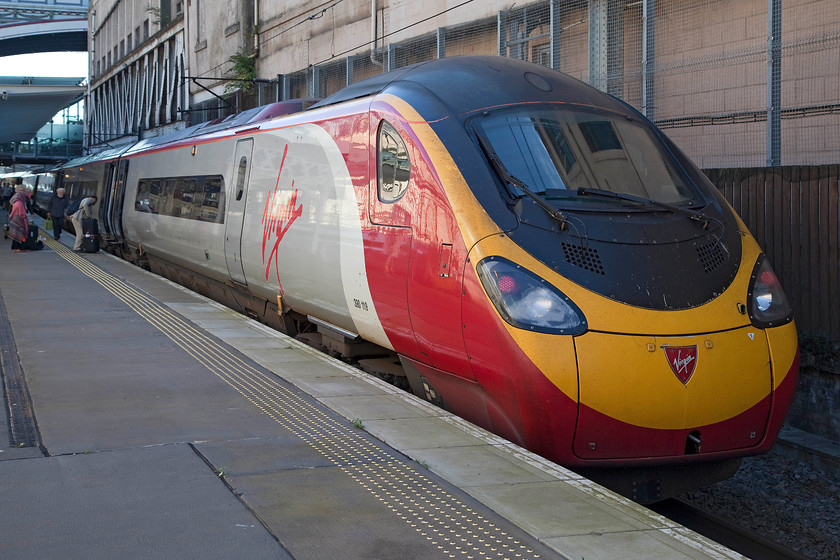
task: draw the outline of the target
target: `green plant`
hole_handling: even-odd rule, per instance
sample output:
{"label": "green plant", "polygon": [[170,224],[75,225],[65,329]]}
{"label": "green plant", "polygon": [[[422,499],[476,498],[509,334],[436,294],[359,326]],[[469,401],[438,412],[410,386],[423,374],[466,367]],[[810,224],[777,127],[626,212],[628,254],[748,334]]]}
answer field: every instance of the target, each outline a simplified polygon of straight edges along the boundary
{"label": "green plant", "polygon": [[233,81],[227,84],[225,88],[225,93],[230,93],[238,91],[249,92],[253,89],[256,76],[256,56],[252,53],[246,53],[241,52],[231,55],[228,59],[232,66],[228,73]]}
{"label": "green plant", "polygon": [[364,427],[362,420],[358,418],[357,418],[352,421],[353,426],[359,429],[363,429]]}
{"label": "green plant", "polygon": [[222,467],[215,471],[215,473],[221,478],[223,478],[227,476],[226,467]]}

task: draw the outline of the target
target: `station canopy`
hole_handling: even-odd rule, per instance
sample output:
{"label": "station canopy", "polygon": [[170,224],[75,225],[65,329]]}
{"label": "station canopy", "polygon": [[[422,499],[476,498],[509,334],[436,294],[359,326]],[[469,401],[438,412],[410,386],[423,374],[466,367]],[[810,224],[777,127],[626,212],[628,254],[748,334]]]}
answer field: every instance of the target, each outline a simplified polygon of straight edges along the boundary
{"label": "station canopy", "polygon": [[51,120],[58,112],[83,98],[86,88],[83,84],[87,78],[34,77],[16,77],[0,76],[0,144],[28,141],[35,137],[39,129]]}

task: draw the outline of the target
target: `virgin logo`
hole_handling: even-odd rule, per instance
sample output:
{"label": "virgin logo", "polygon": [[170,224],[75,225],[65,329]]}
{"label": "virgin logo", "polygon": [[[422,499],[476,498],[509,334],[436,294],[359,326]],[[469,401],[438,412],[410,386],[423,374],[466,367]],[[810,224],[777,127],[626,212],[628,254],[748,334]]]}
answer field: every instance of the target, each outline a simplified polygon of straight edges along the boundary
{"label": "virgin logo", "polygon": [[682,383],[686,384],[694,373],[697,361],[697,346],[679,347],[663,346],[668,363],[673,372]]}
{"label": "virgin logo", "polygon": [[[275,188],[268,193],[262,219],[263,231],[262,249],[263,261],[265,268],[265,279],[268,281],[271,266],[273,261],[275,267],[278,285],[282,294],[283,291],[279,276],[278,255],[279,244],[295,220],[301,216],[303,211],[302,205],[297,204],[298,190],[280,189],[279,183],[288,150],[287,144],[282,157]],[[266,258],[266,246],[270,246],[270,252]],[[294,189],[294,179],[292,179],[290,187]]]}

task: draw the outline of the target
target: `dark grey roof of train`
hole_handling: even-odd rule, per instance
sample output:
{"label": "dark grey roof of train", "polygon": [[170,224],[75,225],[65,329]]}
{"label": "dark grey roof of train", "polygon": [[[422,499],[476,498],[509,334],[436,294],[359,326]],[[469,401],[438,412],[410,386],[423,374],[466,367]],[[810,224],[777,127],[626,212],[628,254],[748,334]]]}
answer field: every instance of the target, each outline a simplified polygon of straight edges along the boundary
{"label": "dark grey roof of train", "polygon": [[501,56],[457,56],[419,63],[373,77],[351,85],[328,97],[311,108],[322,107],[383,92],[388,89],[405,87],[417,91],[418,86],[441,100],[456,114],[463,114],[486,107],[516,102],[565,102],[591,105],[624,112],[628,110],[628,106],[617,99],[575,78],[537,64]]}
{"label": "dark grey roof of train", "polygon": [[335,93],[323,99],[309,109],[315,109],[339,103],[350,100],[357,99],[373,95],[382,91],[390,84],[398,80],[415,69],[432,61],[428,61],[408,66],[395,70],[374,76],[347,86]]}

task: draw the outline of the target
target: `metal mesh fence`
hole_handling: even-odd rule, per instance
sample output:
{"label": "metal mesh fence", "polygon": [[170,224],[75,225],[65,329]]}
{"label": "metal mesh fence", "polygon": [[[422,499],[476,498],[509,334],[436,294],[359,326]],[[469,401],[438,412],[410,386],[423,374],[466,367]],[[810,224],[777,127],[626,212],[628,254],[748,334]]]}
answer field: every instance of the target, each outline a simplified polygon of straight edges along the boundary
{"label": "metal mesh fence", "polygon": [[[836,0],[547,0],[499,11],[492,18],[476,8],[478,0],[418,16],[416,22],[399,20],[400,32],[388,31],[397,25],[392,13],[405,7],[402,1],[387,2],[381,14],[384,31],[372,50],[367,42],[350,54],[331,55],[329,59],[310,61],[306,68],[278,77],[270,83],[259,84],[258,94],[246,99],[239,94],[230,97],[237,111],[261,102],[304,97],[324,97],[347,85],[387,70],[438,57],[471,54],[493,54],[527,60],[570,74],[628,102],[654,121],[703,168],[831,164],[840,162],[840,3]],[[302,17],[291,22],[298,38],[319,35],[318,21]],[[353,3],[335,2],[328,10],[352,9]],[[222,116],[222,107],[204,113]]]}

